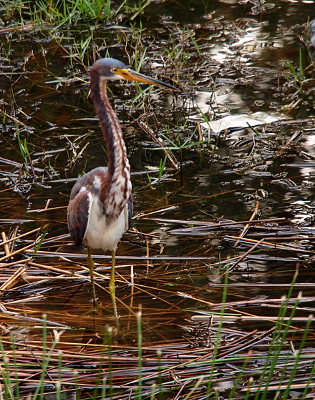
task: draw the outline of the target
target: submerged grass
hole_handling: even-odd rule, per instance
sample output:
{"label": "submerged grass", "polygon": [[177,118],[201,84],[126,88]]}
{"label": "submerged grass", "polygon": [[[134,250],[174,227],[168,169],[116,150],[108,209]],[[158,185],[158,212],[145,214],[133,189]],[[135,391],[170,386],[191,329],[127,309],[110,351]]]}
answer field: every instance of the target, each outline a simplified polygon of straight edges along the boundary
{"label": "submerged grass", "polygon": [[[37,400],[48,394],[54,394],[55,398],[64,398],[65,393],[79,399],[89,398],[96,399],[114,398],[127,399],[157,398],[164,397],[186,400],[200,398],[208,399],[217,398],[220,391],[220,399],[288,399],[292,397],[291,390],[296,391],[305,398],[310,392],[314,383],[314,359],[304,349],[313,319],[310,315],[305,326],[298,329],[301,335],[297,349],[293,348],[291,334],[299,304],[299,299],[289,308],[288,298],[282,298],[279,314],[273,329],[266,332],[257,330],[249,335],[243,333],[236,341],[235,334],[241,334],[236,330],[230,330],[226,324],[226,310],[230,308],[228,302],[222,301],[218,323],[212,323],[209,333],[214,336],[213,343],[208,347],[191,348],[187,343],[180,346],[171,343],[157,347],[143,342],[141,311],[137,315],[137,347],[117,344],[112,344],[112,329],[105,329],[101,344],[84,344],[81,350],[77,342],[65,342],[61,339],[65,331],[57,328],[52,329],[44,315],[42,327],[42,337],[41,341],[29,339],[22,342],[15,340],[14,336],[8,337],[2,336],[0,343],[2,385],[1,398],[6,400],[27,399]],[[228,286],[226,278],[223,300],[227,297]],[[288,312],[290,317],[286,320],[282,319]],[[201,325],[197,329],[201,331],[205,328]],[[294,289],[293,281],[290,291]]]}

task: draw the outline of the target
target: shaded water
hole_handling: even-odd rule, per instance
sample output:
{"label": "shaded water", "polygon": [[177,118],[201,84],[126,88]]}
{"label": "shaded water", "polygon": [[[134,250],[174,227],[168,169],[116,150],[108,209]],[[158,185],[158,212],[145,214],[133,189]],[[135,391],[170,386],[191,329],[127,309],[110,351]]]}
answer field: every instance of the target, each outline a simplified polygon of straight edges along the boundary
{"label": "shaded water", "polygon": [[[302,290],[304,296],[312,296],[314,287],[312,224],[313,220],[314,166],[314,69],[305,46],[300,40],[305,24],[314,12],[314,3],[278,1],[260,6],[255,2],[191,1],[184,5],[169,1],[152,3],[132,22],[121,17],[119,26],[103,25],[93,34],[95,58],[109,54],[126,62],[135,62],[133,52],[145,54],[142,72],[182,85],[184,93],[176,97],[157,89],[140,89],[132,84],[111,84],[115,109],[122,123],[131,164],[135,204],[134,231],[125,235],[117,251],[117,290],[119,312],[127,340],[133,341],[135,336],[135,313],[142,305],[144,338],[149,344],[183,339],[183,326],[191,314],[221,302],[225,267],[230,265],[229,258],[244,254],[249,247],[234,247],[230,236],[238,236],[244,225],[189,231],[182,230],[193,226],[185,221],[216,222],[220,220],[247,221],[259,201],[259,211],[254,219],[276,219],[269,224],[272,236],[287,236],[300,234],[299,227],[307,227],[304,241],[296,241],[294,251],[260,247],[230,272],[227,301],[233,301],[267,297],[277,299],[288,292],[294,273],[299,264],[299,274],[293,296]],[[67,234],[66,211],[69,194],[75,178],[83,172],[105,163],[105,156],[97,120],[88,92],[87,72],[75,54],[74,41],[87,36],[89,27],[80,30],[68,29],[55,36],[49,32],[6,32],[0,37],[1,55],[1,110],[11,117],[3,117],[1,129],[1,230],[8,235],[17,227],[20,234],[48,224],[46,238],[36,256],[29,250],[7,261],[32,257],[35,263],[83,274],[79,264],[86,264],[85,254],[78,255],[68,236],[62,236],[53,242],[51,238]],[[78,341],[87,341],[113,321],[107,280],[99,280],[99,312],[96,317],[89,314],[91,294],[89,280],[71,276],[61,278],[37,265],[28,265],[25,276],[2,296],[6,309],[28,318],[40,318],[45,312],[49,321],[87,331]],[[259,128],[259,135],[249,128],[236,130],[238,123],[225,130],[209,128],[207,120],[217,120],[228,115],[251,114],[258,111],[289,120],[289,124],[276,123]],[[159,164],[165,155],[137,123],[138,118],[149,126],[172,150],[181,167],[176,171],[168,160],[161,179],[157,180]],[[302,82],[295,83],[288,64],[298,70],[300,59],[305,70]],[[96,271],[108,276],[110,257],[94,257],[100,265]],[[245,308],[247,313],[277,315],[277,307],[268,310],[255,306]],[[251,231],[250,238],[267,238],[268,227],[264,225]],[[23,318],[5,315],[7,324],[24,324]],[[17,136],[31,154],[23,160]],[[286,147],[289,138],[298,130],[304,135]],[[16,243],[16,249],[31,242],[35,234]],[[92,45],[83,61],[90,65],[92,61]],[[205,138],[210,140],[191,147],[183,145],[188,137],[188,145]],[[12,274],[7,268],[2,276],[3,282]],[[308,309],[300,314],[307,315],[314,303],[308,303]],[[133,270],[135,286],[130,285]],[[277,226],[289,228],[277,232]]]}

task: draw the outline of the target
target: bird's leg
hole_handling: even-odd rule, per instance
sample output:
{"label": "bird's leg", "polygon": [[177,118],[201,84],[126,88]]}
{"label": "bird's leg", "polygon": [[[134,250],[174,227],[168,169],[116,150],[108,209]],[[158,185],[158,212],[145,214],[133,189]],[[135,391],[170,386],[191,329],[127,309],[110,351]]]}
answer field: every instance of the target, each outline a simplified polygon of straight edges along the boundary
{"label": "bird's leg", "polygon": [[109,288],[113,306],[114,315],[117,329],[119,328],[118,314],[117,309],[116,299],[115,290],[115,251],[112,251],[112,255],[111,272],[110,280],[109,284]]}
{"label": "bird's leg", "polygon": [[94,279],[94,262],[92,258],[91,251],[91,250],[88,246],[88,254],[87,261],[89,269],[90,275],[91,284],[92,286],[93,302],[94,308],[96,305],[97,299],[96,295]]}

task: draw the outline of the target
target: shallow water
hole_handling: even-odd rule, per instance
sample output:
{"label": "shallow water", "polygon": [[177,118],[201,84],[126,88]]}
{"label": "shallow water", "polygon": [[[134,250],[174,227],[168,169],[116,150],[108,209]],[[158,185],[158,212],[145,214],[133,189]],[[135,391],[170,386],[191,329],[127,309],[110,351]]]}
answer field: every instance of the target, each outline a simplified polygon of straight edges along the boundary
{"label": "shallow water", "polygon": [[[225,269],[229,264],[229,258],[244,254],[250,245],[234,247],[232,236],[238,236],[244,225],[186,230],[193,227],[187,221],[216,223],[220,220],[247,221],[259,201],[259,211],[254,219],[270,219],[271,236],[298,234],[301,227],[307,228],[304,241],[298,240],[294,250],[258,247],[249,257],[230,272],[227,301],[233,301],[267,297],[278,299],[287,292],[298,264],[299,274],[294,296],[302,289],[304,296],[313,295],[314,271],[311,257],[314,250],[311,226],[313,221],[314,165],[314,68],[302,40],[306,23],[314,11],[314,3],[279,1],[268,3],[261,10],[256,4],[233,1],[191,1],[186,5],[167,1],[152,3],[134,23],[144,28],[135,34],[122,16],[121,28],[104,24],[94,35],[101,57],[107,48],[110,55],[129,63],[135,44],[146,56],[141,71],[182,86],[183,94],[176,96],[158,89],[144,92],[132,84],[111,84],[115,109],[122,123],[131,164],[135,206],[133,225],[136,230],[125,235],[117,251],[117,292],[122,328],[133,338],[136,327],[135,312],[142,306],[145,343],[183,339],[183,324],[190,324],[188,317],[199,311],[207,311],[210,303],[221,303]],[[72,54],[74,39],[84,35],[84,30],[63,30],[60,35],[70,35],[68,40],[32,32],[7,32],[0,37],[2,56],[0,80],[2,101],[1,110],[15,119],[5,118],[1,126],[1,230],[8,235],[17,227],[20,234],[48,224],[46,238],[36,256],[28,250],[8,261],[30,257],[38,264],[82,273],[80,265],[86,263],[85,254],[78,255],[67,235],[66,210],[69,194],[75,178],[83,172],[105,163],[104,149],[93,107],[89,97],[87,72]],[[2,295],[6,309],[28,318],[40,318],[45,312],[49,321],[89,332],[79,340],[87,340],[113,321],[107,279],[99,280],[99,312],[91,316],[91,294],[89,280],[70,277],[61,279],[38,266],[28,266],[25,277]],[[218,120],[227,115],[252,114],[259,111],[290,122],[263,126],[258,134],[249,128],[233,130],[240,125],[233,125],[224,132],[209,130],[207,120]],[[168,160],[161,180],[157,180],[159,164],[164,155],[136,122],[137,118],[150,126],[156,136],[171,140],[172,151],[181,167],[176,171]],[[288,63],[298,69],[300,56],[305,70],[303,84],[295,84]],[[94,258],[100,265],[96,270],[108,277],[109,255]],[[253,306],[245,310],[256,315],[270,313],[277,316],[277,310]],[[251,230],[249,237],[259,240],[268,233],[267,225]],[[17,137],[18,133],[30,154],[24,165]],[[6,316],[7,324],[25,324],[23,318]],[[190,148],[182,144],[189,137],[188,144],[200,141],[200,136],[210,141]],[[297,130],[303,133],[302,138],[287,145],[288,140]],[[31,242],[35,234],[16,243],[16,249]],[[7,269],[2,281],[11,275]],[[130,284],[133,272],[135,285]],[[179,291],[192,297],[187,299]]]}

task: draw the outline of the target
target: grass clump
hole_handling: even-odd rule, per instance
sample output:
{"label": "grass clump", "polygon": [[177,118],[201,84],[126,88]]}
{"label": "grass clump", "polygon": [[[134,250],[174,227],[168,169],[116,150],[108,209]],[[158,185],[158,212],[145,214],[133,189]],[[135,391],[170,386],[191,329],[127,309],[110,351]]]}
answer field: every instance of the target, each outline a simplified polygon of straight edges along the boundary
{"label": "grass clump", "polygon": [[[125,342],[121,345],[117,344],[119,337],[113,341],[111,328],[106,329],[102,344],[82,343],[82,350],[77,341],[61,340],[66,330],[52,328],[44,316],[43,320],[41,340],[17,342],[12,335],[9,340],[4,337],[0,341],[2,383],[1,390],[1,399],[10,400],[28,398],[34,400],[42,398],[48,393],[55,394],[56,399],[62,399],[66,395],[75,395],[77,399],[89,398],[96,399],[114,398],[118,396],[122,399],[163,398],[193,399],[198,398],[212,399],[217,397],[220,391],[220,399],[287,399],[292,398],[292,390],[297,391],[303,398],[307,398],[311,390],[315,367],[314,362],[304,350],[311,327],[313,317],[309,315],[304,328],[293,327],[297,322],[296,316],[302,296],[292,305],[286,297],[282,299],[278,317],[274,321],[274,327],[265,331],[256,329],[252,334],[244,333],[237,339],[237,330],[228,328],[229,303],[226,301],[228,284],[226,279],[220,314],[209,316],[212,320],[207,331],[213,336],[208,345],[194,348],[188,345],[160,344],[159,348],[143,341],[142,330],[142,313],[138,311],[132,335],[138,339],[129,345]],[[292,340],[292,329],[299,331],[300,339]],[[199,325],[199,336],[203,328]]]}
{"label": "grass clump", "polygon": [[46,0],[28,1],[12,0],[6,1],[0,0],[0,8],[5,11],[6,19],[10,20],[11,24],[17,26],[32,23],[33,25],[41,27],[48,24],[56,29],[58,29],[65,25],[75,26],[77,23],[92,22],[96,28],[99,22],[115,18],[120,13],[131,15],[133,18],[141,12],[149,3],[149,1],[140,0],[136,5],[129,0],[125,0],[119,5],[113,5],[112,0]]}

